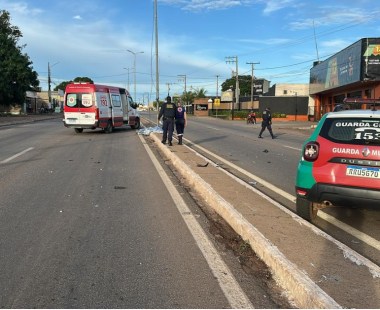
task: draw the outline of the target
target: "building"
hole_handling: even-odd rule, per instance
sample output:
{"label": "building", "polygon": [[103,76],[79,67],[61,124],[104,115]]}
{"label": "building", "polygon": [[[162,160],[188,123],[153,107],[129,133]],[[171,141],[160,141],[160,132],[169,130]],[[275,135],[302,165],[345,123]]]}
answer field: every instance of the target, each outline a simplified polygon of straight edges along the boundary
{"label": "building", "polygon": [[323,114],[332,111],[337,104],[342,104],[345,98],[353,98],[376,99],[380,99],[380,38],[362,38],[356,42],[322,62],[316,62],[310,72],[310,95],[314,98],[315,104],[315,119],[319,120]]}
{"label": "building", "polygon": [[309,96],[309,90],[310,86],[306,83],[299,84],[293,83],[279,83],[273,85],[269,90],[266,96],[285,97],[287,96],[292,97],[305,97],[305,96],[309,97],[308,101],[308,105],[307,114],[309,119],[314,119],[315,109],[314,97]]}

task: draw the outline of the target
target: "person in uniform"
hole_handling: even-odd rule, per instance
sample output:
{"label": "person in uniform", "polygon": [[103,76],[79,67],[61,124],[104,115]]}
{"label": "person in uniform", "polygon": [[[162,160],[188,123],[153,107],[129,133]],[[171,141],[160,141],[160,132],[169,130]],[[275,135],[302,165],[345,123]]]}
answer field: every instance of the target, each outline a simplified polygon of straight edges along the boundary
{"label": "person in uniform", "polygon": [[184,129],[186,125],[187,120],[186,115],[186,111],[185,107],[182,106],[181,100],[179,100],[177,106],[175,116],[175,121],[176,129],[178,140],[178,144],[181,145],[182,145],[182,140],[184,132]]}
{"label": "person in uniform", "polygon": [[168,145],[172,147],[172,140],[174,128],[174,122],[176,110],[177,106],[173,103],[171,102],[171,98],[168,94],[166,101],[161,107],[158,117],[158,122],[163,116],[163,124],[162,128],[163,130],[162,143],[165,144],[168,139]]}
{"label": "person in uniform", "polygon": [[263,138],[262,135],[262,134],[266,128],[267,128],[273,140],[275,138],[274,134],[273,134],[271,125],[272,123],[272,119],[271,110],[269,107],[265,109],[262,114],[262,127],[259,135],[258,138]]}

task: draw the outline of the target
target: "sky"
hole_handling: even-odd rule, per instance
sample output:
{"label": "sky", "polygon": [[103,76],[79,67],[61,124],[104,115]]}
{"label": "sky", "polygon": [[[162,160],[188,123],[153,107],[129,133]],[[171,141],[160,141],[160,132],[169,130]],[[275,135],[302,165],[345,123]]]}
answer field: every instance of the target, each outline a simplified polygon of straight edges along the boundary
{"label": "sky", "polygon": [[[359,40],[368,37],[380,37],[380,25],[378,18],[380,11],[380,1],[370,0],[333,0],[157,0],[157,43],[156,41],[154,0],[0,0],[0,9],[10,12],[11,25],[19,27],[23,36],[18,43],[26,46],[21,50],[28,55],[36,72],[43,90],[48,90],[48,67],[50,66],[52,89],[64,81],[70,81],[77,77],[89,77],[96,83],[128,88],[135,101],[145,104],[158,96],[162,99],[169,95],[181,94],[185,89],[185,79],[187,91],[205,89],[209,96],[220,95],[222,83],[236,72],[237,66],[239,75],[250,75],[253,68],[255,77],[269,80],[271,85],[285,83],[299,84],[309,82],[310,69],[315,61],[322,61]],[[156,42],[158,47],[158,90],[156,86]]]}

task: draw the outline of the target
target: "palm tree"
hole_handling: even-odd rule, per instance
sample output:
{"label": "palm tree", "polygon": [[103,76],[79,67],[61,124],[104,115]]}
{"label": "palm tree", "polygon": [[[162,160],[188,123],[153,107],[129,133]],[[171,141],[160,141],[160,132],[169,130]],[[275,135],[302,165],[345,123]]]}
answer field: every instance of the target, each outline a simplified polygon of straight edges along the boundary
{"label": "palm tree", "polygon": [[206,90],[203,88],[198,88],[194,90],[194,98],[206,98],[206,96],[207,90]]}
{"label": "palm tree", "polygon": [[194,101],[195,95],[193,92],[189,91],[185,92],[184,92],[181,98],[183,102],[185,102],[186,105],[190,104]]}

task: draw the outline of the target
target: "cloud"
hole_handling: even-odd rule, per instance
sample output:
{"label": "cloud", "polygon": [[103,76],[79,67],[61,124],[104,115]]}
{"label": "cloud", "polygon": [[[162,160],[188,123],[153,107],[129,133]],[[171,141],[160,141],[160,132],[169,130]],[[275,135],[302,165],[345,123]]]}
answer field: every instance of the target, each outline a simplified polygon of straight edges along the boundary
{"label": "cloud", "polygon": [[21,2],[11,3],[7,2],[5,6],[3,3],[3,1],[0,1],[0,7],[7,7],[6,11],[7,10],[21,15],[30,15],[34,16],[42,14],[44,12],[42,9],[36,8],[31,8],[25,3]]}
{"label": "cloud", "polygon": [[82,17],[79,15],[75,15],[77,16],[73,16],[73,19],[78,20],[82,20]]}
{"label": "cloud", "polygon": [[261,0],[259,1],[265,4],[265,7],[262,14],[266,15],[269,15],[274,12],[278,11],[291,6],[295,6],[296,5],[294,0],[265,0],[261,1]]}
{"label": "cloud", "polygon": [[163,4],[180,6],[183,10],[195,12],[211,11],[216,10],[222,10],[240,6],[252,3],[252,0],[158,0]]}
{"label": "cloud", "polygon": [[352,9],[345,7],[323,7],[316,10],[315,14],[316,18],[310,18],[302,19],[290,23],[290,29],[295,30],[300,30],[310,28],[314,25],[316,27],[328,26],[335,25],[346,25],[348,26],[362,23],[366,23],[370,22],[375,18],[377,18],[379,11],[366,12],[366,11],[355,8],[356,9]]}

